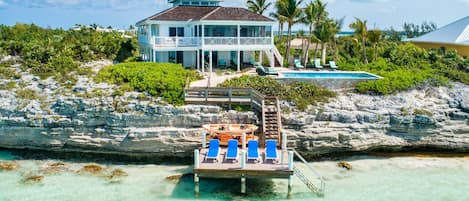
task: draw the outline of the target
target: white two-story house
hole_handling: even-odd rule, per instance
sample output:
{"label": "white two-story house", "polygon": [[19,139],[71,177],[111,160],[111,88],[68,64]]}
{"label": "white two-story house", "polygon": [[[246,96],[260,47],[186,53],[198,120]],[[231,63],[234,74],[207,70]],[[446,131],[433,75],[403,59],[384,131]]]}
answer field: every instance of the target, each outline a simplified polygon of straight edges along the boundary
{"label": "white two-story house", "polygon": [[149,17],[137,23],[141,57],[146,61],[179,63],[186,67],[191,67],[203,72],[208,71],[212,72],[213,68],[230,66],[235,67],[239,71],[243,66],[253,64],[255,57],[258,62],[265,55],[270,66],[280,66],[283,62],[282,57],[274,45],[273,27],[275,23],[272,19],[252,12],[244,8],[222,7],[218,4],[224,0],[167,0],[173,7]]}

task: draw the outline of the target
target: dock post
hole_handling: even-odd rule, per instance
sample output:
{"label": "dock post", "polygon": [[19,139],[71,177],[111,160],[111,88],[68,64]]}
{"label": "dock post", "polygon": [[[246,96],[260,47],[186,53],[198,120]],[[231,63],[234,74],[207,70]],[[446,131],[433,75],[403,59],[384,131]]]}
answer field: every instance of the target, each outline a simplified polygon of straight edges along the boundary
{"label": "dock post", "polygon": [[282,132],[282,144],[281,159],[281,164],[284,164],[284,155],[287,150],[287,134],[284,132]]}
{"label": "dock post", "polygon": [[202,148],[206,148],[206,136],[208,134],[204,132],[202,135]]}
{"label": "dock post", "polygon": [[199,198],[199,177],[197,173],[195,174],[194,175],[194,183],[195,187],[194,185],[194,191],[196,199],[198,196]]}
{"label": "dock post", "polygon": [[246,177],[243,175],[242,174],[241,181],[241,194],[246,194]]}
{"label": "dock post", "polygon": [[246,133],[243,132],[242,135],[242,149],[245,150],[246,150]]}
{"label": "dock post", "polygon": [[245,150],[241,150],[241,169],[245,169],[246,167],[246,152]]}
{"label": "dock post", "polygon": [[[293,151],[289,151],[288,154],[288,169],[291,171],[293,171],[293,161],[294,155]],[[288,192],[287,197],[290,198],[291,198],[292,186],[292,176],[289,176],[288,183]]]}
{"label": "dock post", "polygon": [[[195,197],[198,197],[199,195],[199,176],[196,172],[194,175],[194,186],[195,184],[194,189]],[[194,151],[194,169],[198,169],[199,167],[199,151],[200,150],[196,149]]]}

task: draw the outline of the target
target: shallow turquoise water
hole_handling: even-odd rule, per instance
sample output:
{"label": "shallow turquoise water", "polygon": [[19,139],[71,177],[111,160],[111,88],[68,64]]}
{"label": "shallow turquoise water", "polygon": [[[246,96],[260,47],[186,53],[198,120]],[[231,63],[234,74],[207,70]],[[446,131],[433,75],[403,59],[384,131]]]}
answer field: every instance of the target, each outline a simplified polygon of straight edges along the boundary
{"label": "shallow turquoise water", "polygon": [[[347,171],[336,167],[335,162],[326,162],[310,163],[326,177],[326,196],[322,198],[315,197],[298,179],[294,178],[293,195],[292,200],[358,200],[362,201],[371,200],[430,201],[469,200],[469,193],[465,192],[469,189],[469,158],[377,158],[353,157],[346,160],[353,165],[353,171]],[[40,174],[40,170],[53,161],[27,160],[15,160],[15,156],[4,152],[0,152],[0,160],[14,160],[20,165],[20,169],[13,171],[0,171],[0,201],[53,200],[76,201],[80,200],[105,201],[187,200],[193,200],[193,185],[191,176],[183,177],[179,182],[166,180],[167,176],[191,172],[190,166],[139,165],[104,165],[107,173],[116,168],[121,168],[130,175],[119,179],[110,180],[103,176],[89,175],[76,173],[85,163],[72,163],[66,162],[69,170],[55,175],[46,175],[41,184],[24,184],[22,180],[26,174]],[[201,200],[284,200],[286,196],[286,180],[248,180],[248,197],[238,195],[240,182],[236,180],[215,180],[201,179]]]}

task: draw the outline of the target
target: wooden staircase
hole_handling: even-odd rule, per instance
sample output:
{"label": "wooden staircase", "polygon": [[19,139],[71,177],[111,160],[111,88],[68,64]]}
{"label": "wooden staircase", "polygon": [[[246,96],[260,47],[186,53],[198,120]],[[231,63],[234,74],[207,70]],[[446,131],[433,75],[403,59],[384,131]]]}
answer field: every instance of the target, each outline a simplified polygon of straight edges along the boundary
{"label": "wooden staircase", "polygon": [[266,97],[264,100],[262,110],[262,114],[263,130],[264,136],[263,143],[265,143],[265,140],[277,140],[278,144],[281,144],[281,130],[282,126],[281,121],[281,114],[280,103],[278,97]]}

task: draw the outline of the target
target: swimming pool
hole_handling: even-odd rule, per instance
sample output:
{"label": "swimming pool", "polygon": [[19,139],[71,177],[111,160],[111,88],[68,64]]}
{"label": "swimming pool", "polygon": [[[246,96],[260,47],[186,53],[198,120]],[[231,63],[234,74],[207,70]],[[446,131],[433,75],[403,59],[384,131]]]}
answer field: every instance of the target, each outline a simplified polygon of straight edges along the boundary
{"label": "swimming pool", "polygon": [[300,72],[294,71],[289,71],[287,72],[281,72],[277,80],[285,83],[300,82],[308,83],[332,90],[346,90],[354,88],[358,83],[363,82],[377,80],[383,77],[366,72],[348,71],[320,72],[316,71],[304,71]]}
{"label": "swimming pool", "polygon": [[370,73],[364,72],[284,72],[280,74],[280,78],[294,78],[313,79],[380,79],[381,77]]}

